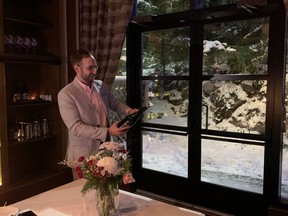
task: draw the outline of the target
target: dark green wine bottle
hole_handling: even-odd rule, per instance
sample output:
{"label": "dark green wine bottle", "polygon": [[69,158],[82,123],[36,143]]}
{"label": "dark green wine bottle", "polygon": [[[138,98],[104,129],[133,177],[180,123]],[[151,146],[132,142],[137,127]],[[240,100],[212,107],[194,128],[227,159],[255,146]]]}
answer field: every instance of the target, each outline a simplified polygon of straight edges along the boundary
{"label": "dark green wine bottle", "polygon": [[142,109],[135,113],[129,115],[122,119],[122,120],[118,122],[117,127],[119,128],[123,126],[123,125],[134,126],[137,122],[142,116],[144,112],[148,109],[147,107],[143,107]]}

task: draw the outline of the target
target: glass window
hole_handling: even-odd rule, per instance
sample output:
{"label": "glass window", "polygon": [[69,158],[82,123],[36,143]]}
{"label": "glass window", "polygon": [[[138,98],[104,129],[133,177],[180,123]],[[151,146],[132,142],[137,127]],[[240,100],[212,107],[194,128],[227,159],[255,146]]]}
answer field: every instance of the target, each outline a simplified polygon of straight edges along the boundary
{"label": "glass window", "polygon": [[143,123],[151,123],[161,127],[162,132],[151,130],[144,130],[142,134],[143,143],[142,156],[142,164],[144,168],[179,176],[188,177],[188,137],[185,132],[178,132],[168,133],[167,126],[187,127],[189,88],[189,71],[190,49],[190,27],[176,28],[152,31],[142,33],[143,46],[142,53],[142,75],[141,80],[143,104],[149,107],[148,112],[144,112]]}
{"label": "glass window", "polygon": [[204,30],[203,53],[203,75],[228,74],[267,74],[267,63],[269,32],[269,23],[267,18],[262,18],[260,19],[246,20],[234,22],[230,22],[206,25],[205,24]]}
{"label": "glass window", "polygon": [[144,113],[144,117],[143,121],[149,123],[168,125],[179,126],[187,126],[188,104],[189,88],[189,84],[187,80],[144,80],[142,82],[144,97],[142,97],[144,101],[143,104],[149,107],[149,112]]}
{"label": "glass window", "polygon": [[170,174],[184,177],[188,177],[188,137],[186,136],[177,135],[165,133],[149,131],[144,131],[142,137],[143,141],[142,154],[142,164],[143,168],[145,168]]}
{"label": "glass window", "polygon": [[[234,133],[242,133],[249,134],[264,135],[266,126],[267,92],[267,67],[269,32],[269,20],[265,18],[258,19],[208,24],[204,26],[203,42],[202,95],[202,105],[201,128],[203,129],[201,143],[201,180],[207,182],[241,190],[245,190],[257,193],[263,193],[263,181],[265,141],[241,139],[234,137]],[[213,130],[227,133],[227,137],[208,134]]]}
{"label": "glass window", "polygon": [[224,5],[232,4],[237,2],[237,0],[197,0],[195,1],[196,3],[196,7],[202,8],[213,7]]}
{"label": "glass window", "polygon": [[167,1],[159,0],[137,0],[137,16],[154,15],[158,15],[171,13],[189,10],[190,6],[190,0],[171,0]]}
{"label": "glass window", "polygon": [[189,83],[188,79],[189,71],[189,50],[190,44],[189,27],[179,28],[160,30],[156,31],[144,32],[142,36],[143,42],[143,57],[142,82],[143,104],[149,107],[149,113],[145,113],[144,122],[167,125],[182,126],[187,126],[188,99],[189,95]]}
{"label": "glass window", "polygon": [[263,80],[246,80],[242,81],[236,80],[234,81],[204,81],[202,84],[202,129],[206,129],[233,132],[253,134],[265,134],[266,106],[267,81]]}
{"label": "glass window", "polygon": [[189,27],[183,28],[178,28],[162,30],[146,32],[142,34],[143,42],[143,69],[142,76],[189,76],[189,66],[190,32]]}
{"label": "glass window", "polygon": [[263,193],[263,185],[264,163],[264,146],[249,145],[245,145],[237,143],[213,140],[214,139],[202,139],[201,169],[201,181],[207,182],[224,186],[229,187],[245,190],[257,193]]}
{"label": "glass window", "polygon": [[[285,111],[283,122],[284,122],[283,141],[282,160],[282,168],[281,191],[281,196],[284,198],[288,199],[288,56],[286,56],[286,71],[285,90],[285,101],[284,105]],[[286,47],[287,52],[288,51],[288,47]],[[287,38],[287,43],[288,41],[288,36]]]}
{"label": "glass window", "polygon": [[[283,144],[282,161],[282,171],[281,188],[281,196],[284,198],[288,199],[288,139],[287,128],[286,130],[283,134]],[[287,115],[287,105],[286,108],[286,117]],[[286,96],[287,98],[287,95]]]}

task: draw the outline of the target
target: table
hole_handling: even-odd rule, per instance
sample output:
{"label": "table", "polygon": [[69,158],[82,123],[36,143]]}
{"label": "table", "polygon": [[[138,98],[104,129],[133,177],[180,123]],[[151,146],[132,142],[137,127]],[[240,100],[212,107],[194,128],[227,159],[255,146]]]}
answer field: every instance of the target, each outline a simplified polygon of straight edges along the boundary
{"label": "table", "polygon": [[[81,191],[82,187],[86,180],[84,179],[80,179],[64,185],[16,203],[11,205],[20,209],[20,210],[27,209],[31,209],[39,216],[93,216],[97,215],[96,211],[95,196],[95,192],[93,191],[88,192],[85,196],[82,196]],[[120,201],[119,205],[120,215],[135,216],[145,215],[158,216],[205,216],[204,214],[175,206],[146,197],[122,190],[120,190]]]}

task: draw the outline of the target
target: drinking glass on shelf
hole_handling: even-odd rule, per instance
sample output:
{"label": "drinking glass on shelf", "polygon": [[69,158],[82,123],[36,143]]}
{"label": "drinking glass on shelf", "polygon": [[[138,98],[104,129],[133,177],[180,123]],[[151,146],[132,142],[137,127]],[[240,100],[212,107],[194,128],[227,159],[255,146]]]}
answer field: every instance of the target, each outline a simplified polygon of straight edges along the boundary
{"label": "drinking glass on shelf", "polygon": [[23,44],[25,51],[26,54],[29,54],[31,51],[32,43],[32,39],[28,37],[26,37],[22,40],[24,40]]}
{"label": "drinking glass on shelf", "polygon": [[39,44],[38,45],[38,40],[34,38],[31,38],[32,43],[31,41],[32,51],[32,53],[35,54],[37,53],[38,46]]}
{"label": "drinking glass on shelf", "polygon": [[7,48],[7,52],[14,52],[16,47],[16,40],[15,36],[14,36],[10,34],[8,35],[6,35],[4,39],[4,42]]}
{"label": "drinking glass on shelf", "polygon": [[23,53],[23,49],[24,41],[22,37],[20,36],[16,36],[16,45],[18,54]]}

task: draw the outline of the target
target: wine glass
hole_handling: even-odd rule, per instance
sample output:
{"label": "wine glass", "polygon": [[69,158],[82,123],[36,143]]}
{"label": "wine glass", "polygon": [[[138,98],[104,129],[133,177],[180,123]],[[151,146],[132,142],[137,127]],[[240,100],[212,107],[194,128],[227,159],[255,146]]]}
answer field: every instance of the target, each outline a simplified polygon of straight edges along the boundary
{"label": "wine glass", "polygon": [[15,45],[16,41],[15,36],[14,36],[10,34],[10,35],[5,36],[5,40],[4,42],[7,46],[8,52],[14,52]]}
{"label": "wine glass", "polygon": [[24,40],[23,45],[25,49],[26,54],[29,54],[31,50],[32,43],[32,39],[28,37],[25,37]]}
{"label": "wine glass", "polygon": [[38,46],[39,44],[38,45],[38,40],[34,38],[31,39],[32,53],[35,54],[37,53]]}
{"label": "wine glass", "polygon": [[23,38],[20,36],[16,36],[16,47],[19,54],[22,53],[24,42]]}

